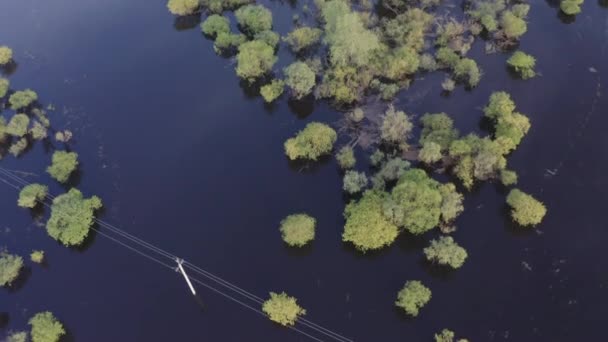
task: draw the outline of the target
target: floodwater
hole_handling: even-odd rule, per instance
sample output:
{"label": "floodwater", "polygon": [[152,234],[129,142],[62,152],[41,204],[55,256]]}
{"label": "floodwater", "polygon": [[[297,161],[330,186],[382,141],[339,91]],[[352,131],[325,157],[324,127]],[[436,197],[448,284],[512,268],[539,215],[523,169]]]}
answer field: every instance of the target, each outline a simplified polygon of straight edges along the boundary
{"label": "floodwater", "polygon": [[[341,176],[333,158],[305,167],[287,162],[281,143],[312,120],[335,123],[341,115],[323,102],[293,104],[284,98],[271,108],[240,85],[231,59],[219,58],[197,27],[198,20],[175,21],[161,0],[3,0],[0,4],[0,43],[13,47],[18,66],[10,77],[12,89],[35,88],[43,104],[55,104],[50,116],[56,127],[68,127],[76,133],[71,147],[81,155],[81,171],[73,182],[87,195],[98,194],[107,205],[101,218],[220,276],[263,298],[270,291],[288,291],[307,309],[309,319],[358,341],[430,341],[434,333],[446,327],[473,341],[562,341],[603,340],[608,319],[608,259],[604,257],[608,233],[606,220],[608,125],[608,9],[605,1],[587,0],[575,21],[560,16],[556,3],[532,0],[528,32],[521,41],[521,49],[537,57],[541,76],[525,82],[512,77],[505,67],[506,54],[484,55],[482,41],[477,42],[470,53],[485,71],[479,87],[470,92],[460,87],[449,97],[441,96],[441,73],[420,77],[396,102],[397,107],[415,115],[443,110],[451,115],[462,132],[480,131],[481,109],[493,90],[510,91],[520,111],[530,116],[533,128],[508,162],[519,174],[519,187],[544,201],[550,211],[538,230],[523,231],[510,223],[504,204],[505,188],[487,182],[468,194],[455,238],[470,254],[462,270],[440,273],[423,262],[422,248],[437,232],[420,239],[405,236],[382,252],[361,255],[341,242],[342,214],[346,199],[341,192]],[[16,207],[16,192],[3,184],[0,188],[0,245],[26,257],[32,249],[45,249],[49,263],[45,267],[29,264],[25,279],[13,290],[0,289],[0,338],[9,330],[27,329],[27,319],[40,310],[52,310],[70,330],[66,341],[308,341],[306,337],[284,328],[198,285],[200,303],[193,299],[180,275],[140,256],[95,233],[82,250],[66,249],[50,239],[29,212]],[[277,223],[289,213],[306,211],[318,219],[317,237],[312,246],[298,253],[283,246]],[[55,196],[64,190],[44,174],[53,147],[38,144],[19,160],[7,156],[0,166],[30,173],[25,179],[51,184]],[[415,320],[407,318],[393,307],[397,291],[410,279],[421,279],[433,292],[432,300]],[[306,2],[261,1],[273,10],[276,31],[287,33],[293,16]],[[284,48],[279,53],[281,66],[289,63],[292,57]],[[365,161],[357,166],[367,171]]]}

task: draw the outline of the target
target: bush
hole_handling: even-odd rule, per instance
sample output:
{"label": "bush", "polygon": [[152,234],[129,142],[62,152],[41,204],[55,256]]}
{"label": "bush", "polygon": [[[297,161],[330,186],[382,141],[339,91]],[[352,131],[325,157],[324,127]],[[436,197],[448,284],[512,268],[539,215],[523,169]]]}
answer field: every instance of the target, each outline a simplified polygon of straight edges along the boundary
{"label": "bush", "polygon": [[15,114],[11,119],[6,128],[6,133],[13,136],[19,137],[23,137],[27,133],[30,120],[28,116],[24,114]]}
{"label": "bush", "polygon": [[375,150],[370,157],[370,162],[372,166],[379,166],[384,160],[386,156],[381,150]]}
{"label": "bush", "polygon": [[517,184],[518,178],[517,173],[514,171],[503,169],[500,173],[500,179],[502,184],[506,186],[514,185]]}
{"label": "bush", "polygon": [[265,74],[270,71],[277,60],[277,57],[275,56],[273,47],[262,41],[256,40],[242,43],[239,47],[239,52],[237,56],[237,63],[236,72],[238,76],[250,82],[254,81]]}
{"label": "bush", "polygon": [[441,265],[446,265],[456,269],[461,267],[464,263],[468,255],[466,250],[453,241],[453,237],[439,237],[439,240],[432,240],[430,246],[424,249],[424,253],[428,261],[436,262]]}
{"label": "bush", "polygon": [[[439,334],[435,334],[434,339],[435,337],[435,342],[454,342],[455,336],[454,332],[451,331],[447,329],[443,329]],[[458,342],[468,342],[468,340],[466,339],[459,339],[455,341]]]}
{"label": "bush", "polygon": [[407,146],[407,140],[413,128],[413,125],[404,111],[396,111],[394,107],[391,104],[388,109],[382,117],[381,134],[382,140],[388,143],[399,145],[405,147]]}
{"label": "bush", "polygon": [[216,38],[214,44],[214,48],[215,52],[219,54],[227,52],[237,48],[247,41],[246,36],[242,34],[224,33],[219,33]]}
{"label": "bush", "polygon": [[534,77],[536,74],[534,70],[535,65],[536,61],[534,57],[525,53],[521,51],[517,51],[507,60],[507,64],[520,74],[523,79],[528,79]]}
{"label": "bush", "polygon": [[398,236],[399,231],[398,227],[385,218],[383,214],[383,204],[386,199],[386,193],[376,190],[367,190],[359,201],[348,204],[345,209],[344,214],[346,221],[342,237],[343,241],[352,243],[359,251],[375,250],[392,244]]}
{"label": "bush", "polygon": [[584,0],[562,0],[560,4],[560,7],[561,11],[568,15],[575,15],[580,13],[581,11],[580,5],[582,5],[583,1]]}
{"label": "bush", "polygon": [[436,55],[436,59],[439,64],[443,67],[454,68],[460,60],[460,56],[457,54],[451,49],[446,47],[442,47],[437,50]]}
{"label": "bush", "polygon": [[435,59],[432,55],[428,53],[425,53],[420,56],[419,61],[419,66],[422,70],[431,72],[436,70],[438,68],[437,63]]}
{"label": "bush", "polygon": [[29,341],[28,337],[28,333],[24,331],[20,332],[12,332],[8,335],[6,340],[3,342],[27,342]]}
{"label": "bush", "polygon": [[349,169],[354,167],[356,163],[356,161],[354,153],[353,148],[349,146],[343,146],[336,155],[336,158],[340,167],[343,169]]}
{"label": "bush", "polygon": [[265,85],[261,87],[260,92],[266,103],[270,103],[280,97],[284,90],[284,81],[278,79],[274,79],[270,83]]}
{"label": "bush", "polygon": [[448,149],[452,141],[458,137],[458,131],[453,128],[453,120],[445,113],[437,113],[433,114],[427,113],[420,118],[423,127],[419,143],[423,145],[428,142],[434,142],[440,145],[442,151]]}
{"label": "bush", "polygon": [[402,290],[399,291],[397,300],[395,303],[398,307],[402,308],[408,315],[415,317],[419,314],[419,310],[429,302],[431,298],[431,291],[426,287],[419,281],[407,281],[405,285]]}
{"label": "bush", "polygon": [[516,4],[512,6],[511,11],[515,16],[522,19],[526,18],[528,14],[530,9],[530,5],[521,3],[520,4]]}
{"label": "bush", "polygon": [[250,2],[250,0],[200,0],[201,5],[206,8],[207,8],[209,12],[219,14],[226,10],[234,9],[239,7]]}
{"label": "bush", "polygon": [[22,188],[20,192],[18,202],[18,206],[25,208],[34,208],[38,202],[43,201],[46,197],[48,193],[48,187],[44,185],[38,184],[30,184]]}
{"label": "bush", "polygon": [[9,80],[4,78],[0,78],[0,98],[3,98],[7,93],[9,89],[10,84]]}
{"label": "bush", "polygon": [[30,255],[30,257],[31,261],[37,263],[41,263],[44,261],[45,253],[43,250],[34,250]]}
{"label": "bush", "polygon": [[447,92],[451,92],[455,90],[456,84],[454,80],[452,78],[446,77],[442,83],[441,84],[443,90]]}
{"label": "bush", "polygon": [[380,67],[384,76],[392,80],[401,80],[406,78],[407,76],[416,72],[420,64],[419,57],[416,51],[408,47],[396,48],[392,53],[386,55]]}
{"label": "bush", "polygon": [[271,320],[285,326],[294,325],[299,317],[306,314],[306,310],[300,307],[297,303],[296,298],[287,295],[285,292],[278,294],[270,292],[270,299],[266,300],[263,304],[262,310],[268,315]]}
{"label": "bush", "polygon": [[238,9],[235,14],[237,20],[244,33],[253,36],[257,33],[272,29],[272,13],[267,8],[262,5],[247,5]]}
{"label": "bush", "polygon": [[254,37],[255,40],[259,40],[264,42],[270,46],[274,49],[278,44],[280,40],[280,36],[276,32],[269,30],[268,30],[257,33]]}
{"label": "bush", "polygon": [[289,245],[295,247],[300,247],[304,246],[314,239],[315,233],[316,220],[312,217],[306,214],[294,214],[288,216],[283,220],[281,222],[280,231],[281,231],[283,240]]}
{"label": "bush", "polygon": [[26,137],[22,137],[11,145],[9,149],[9,154],[10,152],[13,156],[17,157],[23,153],[28,146],[28,140]]}
{"label": "bush", "polygon": [[34,120],[33,125],[29,131],[29,133],[31,133],[33,139],[37,140],[41,140],[46,138],[48,133],[46,127],[39,122]]}
{"label": "bush", "polygon": [[38,313],[29,320],[29,325],[31,325],[31,334],[32,342],[58,342],[66,332],[62,324],[55,317],[52,313],[47,311]]}
{"label": "bush", "polygon": [[511,215],[513,220],[523,226],[535,226],[540,223],[546,214],[547,210],[543,203],[537,200],[533,197],[517,189],[512,189],[508,195],[506,201],[508,205],[512,208]]}
{"label": "bush", "polygon": [[315,160],[325,154],[330,153],[337,138],[337,133],[330,127],[322,123],[315,122],[311,122],[301,131],[294,137],[287,140],[284,145],[286,155],[292,160],[301,158]]}
{"label": "bush", "polygon": [[465,58],[458,61],[454,69],[454,75],[459,79],[463,80],[471,87],[477,86],[481,78],[481,72],[476,63],[473,59]]}
{"label": "bush", "polygon": [[[396,157],[388,160],[384,163],[379,171],[374,176],[372,180],[375,188],[379,189],[384,188],[387,182],[395,181],[401,177],[406,171],[411,166],[409,162],[400,158]],[[381,157],[384,158],[384,154],[380,151],[376,151],[383,154],[374,153],[373,158],[377,158]],[[376,161],[377,160],[372,160],[372,163]]]}
{"label": "bush", "polygon": [[488,105],[484,108],[484,112],[485,116],[496,121],[499,117],[503,117],[512,114],[515,109],[515,104],[512,100],[509,94],[503,91],[495,92],[491,94]]}
{"label": "bush", "polygon": [[5,46],[0,46],[0,65],[5,65],[12,61],[13,54],[12,50],[9,47]]}
{"label": "bush", "polygon": [[75,152],[55,151],[52,157],[52,164],[47,168],[47,172],[55,179],[60,182],[63,183],[67,182],[70,176],[76,169],[78,165],[78,156]]}
{"label": "bush", "polygon": [[350,170],[345,173],[343,180],[343,190],[350,194],[360,193],[368,184],[368,180],[365,173]]}
{"label": "bush", "polygon": [[94,222],[94,212],[102,207],[102,202],[98,197],[94,196],[88,199],[84,199],[82,194],[79,190],[72,188],[66,193],[56,197],[53,201],[51,208],[51,216],[46,225],[47,233],[53,238],[66,246],[73,246],[82,244],[88,235],[90,228]]}
{"label": "bush", "polygon": [[420,151],[418,156],[419,160],[425,163],[430,164],[434,163],[442,159],[441,146],[434,142],[430,141],[425,143]]}
{"label": "bush", "polygon": [[300,99],[309,94],[315,85],[315,80],[316,76],[313,70],[306,64],[302,62],[295,62],[290,65],[283,70],[286,76],[285,82],[287,86],[291,89],[293,94],[295,98]]}
{"label": "bush", "polygon": [[507,38],[514,39],[519,39],[527,30],[527,26],[526,21],[522,19],[513,14],[512,12],[507,10],[508,11],[504,11],[501,17],[501,24],[502,30],[504,34]]}
{"label": "bush", "polygon": [[16,280],[23,266],[23,260],[20,256],[9,254],[3,251],[4,252],[0,252],[0,286],[8,286],[12,284],[12,282]]}
{"label": "bush", "polygon": [[21,91],[17,91],[10,96],[9,101],[10,105],[12,109],[17,110],[27,107],[36,101],[38,97],[37,93],[29,89]]}
{"label": "bush", "polygon": [[213,14],[206,19],[201,25],[201,29],[203,33],[211,37],[215,38],[221,33],[228,34],[231,32],[229,19],[221,15]]}
{"label": "bush", "polygon": [[291,48],[296,53],[308,48],[318,43],[320,40],[323,31],[317,28],[305,27],[297,28],[290,32],[284,40]]}
{"label": "bush", "polygon": [[167,7],[172,14],[180,16],[185,16],[193,13],[198,9],[199,5],[199,0],[168,0]]}

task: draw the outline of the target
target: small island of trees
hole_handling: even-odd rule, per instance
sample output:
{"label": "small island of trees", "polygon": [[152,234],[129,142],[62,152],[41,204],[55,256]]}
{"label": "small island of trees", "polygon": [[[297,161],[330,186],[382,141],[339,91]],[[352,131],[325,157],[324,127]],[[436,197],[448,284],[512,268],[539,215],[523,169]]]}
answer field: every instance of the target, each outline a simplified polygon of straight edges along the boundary
{"label": "small island of trees", "polygon": [[51,216],[47,223],[46,228],[49,235],[66,246],[76,246],[82,244],[89,233],[90,228],[94,222],[94,212],[102,207],[102,202],[96,195],[86,200],[78,189],[72,188],[67,193],[57,196],[53,201],[51,208]]}
{"label": "small island of trees", "polygon": [[311,122],[301,131],[294,137],[287,140],[284,145],[286,155],[292,160],[295,160],[300,158],[305,159],[317,160],[322,155],[330,153],[337,138],[337,134],[335,130],[326,124],[315,122]]}
{"label": "small island of trees", "polygon": [[547,211],[543,203],[537,200],[532,196],[523,192],[518,189],[512,189],[508,195],[506,201],[508,205],[512,208],[511,215],[514,221],[523,226],[536,226],[542,221]]}
{"label": "small island of trees", "polygon": [[452,237],[445,236],[440,238],[437,240],[432,240],[430,246],[424,249],[424,253],[428,261],[434,262],[441,265],[445,265],[455,269],[460,268],[464,263],[468,255],[466,250],[457,244]]}
{"label": "small island of trees", "polygon": [[395,303],[396,306],[401,308],[409,315],[415,317],[419,315],[419,310],[429,302],[431,298],[431,291],[419,281],[415,280],[406,282],[405,286],[399,291],[397,299]]}
{"label": "small island of trees", "polygon": [[44,185],[38,184],[29,184],[21,189],[19,196],[18,202],[18,206],[25,208],[34,208],[37,204],[45,199],[48,194],[48,187]]}
{"label": "small island of trees", "polygon": [[284,220],[281,221],[280,230],[281,231],[283,240],[289,245],[295,247],[300,247],[304,246],[313,240],[315,236],[315,232],[316,220],[312,217],[306,214],[295,214],[287,216]]}
{"label": "small island of trees", "polygon": [[294,325],[299,317],[306,314],[306,310],[298,305],[296,298],[289,296],[284,292],[279,294],[272,292],[270,294],[270,298],[263,303],[262,310],[268,315],[269,319],[284,326]]}
{"label": "small island of trees", "polygon": [[78,165],[78,156],[75,152],[55,151],[52,157],[52,164],[47,168],[47,172],[55,179],[60,182],[63,183],[67,182],[70,176],[76,169]]}
{"label": "small island of trees", "polygon": [[29,324],[31,327],[31,336],[32,342],[57,342],[67,333],[61,323],[51,312],[47,311],[38,313],[29,320]]}

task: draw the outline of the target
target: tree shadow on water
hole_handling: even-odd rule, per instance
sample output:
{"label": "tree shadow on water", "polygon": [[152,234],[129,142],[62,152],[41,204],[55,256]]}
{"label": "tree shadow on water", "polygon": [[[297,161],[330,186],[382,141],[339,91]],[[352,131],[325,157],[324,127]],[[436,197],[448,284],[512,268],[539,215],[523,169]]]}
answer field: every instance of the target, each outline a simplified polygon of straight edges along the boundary
{"label": "tree shadow on water", "polygon": [[535,228],[523,227],[514,221],[511,216],[511,209],[506,203],[501,209],[501,215],[503,218],[504,225],[503,225],[505,229],[511,236],[516,237],[527,237],[534,236],[538,233]]}
{"label": "tree shadow on water", "polygon": [[302,99],[298,99],[290,98],[287,103],[289,108],[293,114],[295,114],[298,119],[304,119],[308,117],[314,110],[315,105],[315,101],[314,96],[310,95]]}
{"label": "tree shadow on water", "polygon": [[603,8],[608,8],[608,0],[598,0],[598,5]]}
{"label": "tree shadow on water", "polygon": [[421,257],[418,263],[427,273],[433,277],[446,281],[450,280],[453,276],[456,270],[448,266],[436,264],[429,261],[424,257]]}
{"label": "tree shadow on water", "polygon": [[287,162],[290,169],[295,172],[305,174],[314,174],[324,165],[330,162],[333,156],[331,155],[324,155],[317,159],[316,161],[312,160],[301,159],[291,160],[286,157]]}
{"label": "tree shadow on water", "polygon": [[201,17],[200,13],[196,13],[198,14],[194,14],[186,16],[177,16],[174,20],[173,26],[176,31],[183,31],[192,29],[198,27],[201,21]]}
{"label": "tree shadow on water", "polygon": [[10,76],[15,73],[18,67],[18,63],[13,60],[10,61],[10,62],[2,66],[0,66],[0,72],[5,76]]}
{"label": "tree shadow on water", "polygon": [[12,282],[10,286],[6,287],[9,293],[14,293],[20,290],[26,284],[32,273],[31,268],[27,266],[24,266],[19,273],[18,277]]}
{"label": "tree shadow on water", "polygon": [[9,313],[5,312],[0,312],[0,329],[5,329],[8,325],[10,321],[10,318]]}
{"label": "tree shadow on water", "polygon": [[575,22],[576,20],[576,16],[574,15],[568,15],[564,13],[560,10],[558,10],[557,13],[557,15],[560,21],[565,24],[571,24]]}
{"label": "tree shadow on water", "polygon": [[400,235],[397,240],[397,244],[399,248],[403,251],[407,253],[421,253],[423,248],[424,248],[428,245],[428,241],[424,237],[420,236],[413,235],[406,231],[400,233]]}
{"label": "tree shadow on water", "polygon": [[309,243],[306,245],[302,247],[292,247],[288,245],[285,243],[283,244],[284,248],[289,256],[296,257],[303,257],[308,256],[312,253],[314,248],[313,249],[314,241],[313,243]]}

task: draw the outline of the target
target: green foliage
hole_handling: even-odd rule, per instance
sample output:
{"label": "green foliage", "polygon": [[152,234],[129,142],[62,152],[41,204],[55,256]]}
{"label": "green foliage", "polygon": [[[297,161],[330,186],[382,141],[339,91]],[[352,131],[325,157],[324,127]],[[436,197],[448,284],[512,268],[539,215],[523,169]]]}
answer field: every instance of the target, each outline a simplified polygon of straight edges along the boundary
{"label": "green foliage", "polygon": [[409,137],[413,128],[413,125],[405,112],[395,110],[394,106],[390,105],[382,118],[382,124],[380,128],[381,137],[384,142],[400,146],[405,150],[407,147],[407,140]]}
{"label": "green foliage", "polygon": [[386,155],[380,150],[375,150],[370,157],[370,162],[372,166],[379,166],[385,159]]}
{"label": "green foliage", "polygon": [[520,74],[523,79],[528,79],[534,77],[536,74],[534,70],[536,59],[532,56],[525,53],[521,51],[517,51],[507,60],[507,64]]}
{"label": "green foliage", "polygon": [[419,160],[425,163],[430,164],[434,163],[442,159],[441,145],[431,141],[427,141],[429,142],[424,143],[419,153]]}
{"label": "green foliage", "polygon": [[239,47],[248,40],[244,34],[223,33],[219,33],[216,38],[214,44],[214,50],[218,53],[224,53],[230,51]]}
{"label": "green foliage", "polygon": [[333,145],[337,139],[337,133],[330,127],[322,123],[315,122],[311,122],[301,131],[294,137],[287,140],[284,145],[286,155],[292,160],[300,158],[316,160],[320,156],[331,152]]}
{"label": "green foliage", "polygon": [[414,280],[406,282],[404,287],[399,292],[395,305],[401,308],[408,314],[414,317],[418,316],[419,310],[429,302],[431,298],[431,291],[419,281]]}
{"label": "green foliage", "polygon": [[511,8],[511,12],[517,17],[522,19],[526,18],[528,14],[530,9],[530,5],[529,4],[521,3],[517,3],[519,4],[514,4]]}
{"label": "green foliage", "polygon": [[460,179],[464,187],[470,190],[473,185],[475,180],[474,175],[474,166],[473,159],[470,155],[466,155],[459,159],[454,169],[454,173],[457,178]]}
{"label": "green foliage", "polygon": [[376,250],[393,243],[398,235],[399,231],[398,227],[385,218],[383,214],[383,204],[387,197],[386,193],[376,190],[368,190],[363,195],[359,201],[348,204],[345,209],[344,214],[346,221],[342,237],[344,242],[350,242],[359,250],[363,252],[370,250]]}
{"label": "green foliage", "polygon": [[343,146],[336,155],[336,160],[337,158],[338,163],[342,169],[349,169],[354,167],[356,163],[356,161],[354,153],[353,148],[349,146]]}
{"label": "green foliage", "polygon": [[251,0],[200,0],[201,5],[206,8],[209,12],[219,14],[226,10],[235,9],[243,5],[251,2]]}
{"label": "green foliage", "polygon": [[479,82],[481,78],[481,71],[474,60],[469,58],[463,58],[457,62],[454,68],[454,75],[459,79],[463,80],[471,87],[475,87]]}
{"label": "green foliage", "polygon": [[235,11],[235,15],[238,22],[244,33],[253,36],[258,33],[264,31],[271,30],[272,26],[272,12],[262,5],[246,5]]}
{"label": "green foliage", "polygon": [[261,87],[260,92],[266,103],[271,103],[283,94],[285,82],[279,79],[274,79],[270,83],[265,85]]}
{"label": "green foliage", "polygon": [[459,140],[454,140],[450,145],[449,149],[449,153],[450,157],[456,158],[464,156],[470,154],[472,151],[472,146],[468,143],[466,139],[457,139]]}
{"label": "green foliage", "polygon": [[[439,334],[435,334],[434,339],[435,337],[435,342],[454,342],[455,334],[451,331],[447,329],[443,329]],[[464,339],[459,339],[455,342],[468,342],[468,340]]]}
{"label": "green foliage", "polygon": [[281,222],[280,231],[281,231],[283,240],[289,245],[295,247],[300,247],[304,246],[314,239],[315,233],[316,220],[312,217],[306,214],[294,214],[288,216],[283,220]]}
{"label": "green foliage", "polygon": [[28,140],[26,137],[22,137],[11,145],[9,149],[9,154],[10,152],[13,156],[17,157],[23,153],[28,146]]}
{"label": "green foliage", "polygon": [[239,47],[239,52],[237,56],[237,63],[236,74],[240,77],[251,82],[262,76],[271,70],[277,59],[274,55],[274,48],[262,41],[254,40],[241,44]]}
{"label": "green foliage", "polygon": [[348,113],[347,117],[355,123],[358,123],[362,121],[365,117],[365,113],[362,108],[357,107],[350,112]]}
{"label": "green foliage", "polygon": [[508,205],[512,208],[511,215],[514,221],[523,226],[535,226],[540,223],[546,214],[547,210],[543,203],[539,201],[530,195],[523,192],[518,189],[512,189],[508,195],[506,201]]}
{"label": "green foliage", "polygon": [[53,201],[51,209],[51,216],[46,225],[47,233],[53,238],[66,246],[73,246],[82,244],[88,235],[90,228],[94,222],[94,212],[102,207],[102,202],[98,197],[94,196],[88,199],[84,199],[82,194],[79,190],[72,188],[66,193],[56,197]]}
{"label": "green foliage", "polygon": [[420,120],[423,126],[419,143],[423,145],[428,142],[433,142],[440,145],[442,151],[448,149],[453,140],[458,137],[458,130],[453,128],[453,120],[445,113],[439,113],[433,114],[427,113],[422,116]]}
{"label": "green foliage", "polygon": [[575,15],[580,13],[581,11],[580,5],[582,5],[584,1],[582,0],[562,0],[560,3],[560,7],[561,11],[568,15]]}
{"label": "green foliage", "polygon": [[508,94],[504,92],[496,92],[491,95],[488,105],[484,108],[485,116],[495,121],[495,132],[496,142],[502,150],[502,153],[505,154],[517,147],[529,130],[531,126],[528,118],[523,114],[515,112],[515,105]]}
{"label": "green foliage", "polygon": [[382,70],[382,74],[389,79],[394,80],[400,80],[404,79],[409,75],[415,73],[418,69],[420,63],[418,54],[412,48],[406,47],[402,47],[394,50],[390,53],[387,53],[385,58],[383,58],[381,65],[377,67]]}
{"label": "green foliage", "polygon": [[285,326],[294,325],[299,317],[306,314],[306,310],[300,307],[297,303],[296,298],[287,295],[285,292],[278,294],[270,292],[270,299],[266,300],[263,304],[262,310],[268,315],[271,320]]}
{"label": "green foliage", "polygon": [[441,84],[443,90],[447,92],[453,92],[456,86],[456,83],[452,78],[448,77],[447,76]]}
{"label": "green foliage", "polygon": [[503,91],[495,92],[491,94],[488,105],[484,109],[485,116],[491,119],[497,120],[500,117],[502,117],[509,115],[515,110],[515,104],[512,100],[509,94]]}
{"label": "green foliage", "polygon": [[400,47],[408,47],[418,51],[422,50],[425,44],[425,37],[432,26],[434,21],[434,16],[418,8],[409,8],[408,10],[391,19],[384,18],[381,24],[382,32],[386,40],[390,43]]}
{"label": "green foliage", "polygon": [[8,335],[6,340],[4,341],[7,342],[28,342],[28,333],[24,331],[20,332],[12,332]]}
{"label": "green foliage", "polygon": [[506,8],[506,4],[505,0],[479,0],[475,1],[472,1],[472,7],[466,11],[472,17],[480,22],[485,29],[489,32],[495,32],[498,28],[497,16],[501,12]]}
{"label": "green foliage", "polygon": [[526,21],[521,18],[517,17],[513,12],[507,10],[502,13],[500,23],[503,32],[506,37],[512,39],[519,39],[527,30],[527,25]]}
{"label": "green foliage", "polygon": [[167,7],[171,13],[175,15],[182,16],[192,14],[198,9],[199,5],[199,0],[168,0]]}
{"label": "green foliage", "polygon": [[46,197],[48,193],[48,187],[44,185],[38,184],[29,184],[21,189],[18,200],[18,206],[25,208],[34,208],[38,202],[43,201]]}
{"label": "green foliage", "polygon": [[0,46],[0,65],[4,65],[9,63],[10,62],[11,62],[13,55],[12,49],[6,46]]}
{"label": "green foliage", "polygon": [[0,98],[3,98],[7,94],[10,84],[9,80],[5,78],[0,78]]}
{"label": "green foliage", "polygon": [[6,133],[13,136],[19,137],[23,137],[27,133],[30,120],[28,116],[24,114],[15,114],[11,119],[6,127]]}
{"label": "green foliage", "polygon": [[419,68],[425,71],[427,71],[431,72],[437,70],[438,66],[436,61],[432,54],[427,53],[423,53],[425,54],[420,55],[419,62]]}
{"label": "green foliage", "polygon": [[12,109],[17,110],[27,107],[36,101],[38,97],[37,93],[29,89],[21,91],[17,91],[9,97],[9,102]]}
{"label": "green foliage", "polygon": [[462,194],[458,193],[454,184],[450,183],[442,184],[438,187],[442,197],[442,201],[440,210],[441,214],[441,220],[444,224],[448,224],[455,220],[464,210],[463,202],[464,198]]}
{"label": "green foliage", "polygon": [[304,26],[297,28],[290,32],[284,40],[291,48],[296,53],[304,50],[308,48],[313,46],[319,42],[323,32],[321,29]]}
{"label": "green foliage", "polygon": [[259,40],[264,42],[270,46],[274,49],[278,44],[280,40],[280,36],[276,32],[269,30],[268,30],[257,33],[254,37],[255,40]]}
{"label": "green foliage", "polygon": [[38,121],[33,121],[33,125],[29,131],[31,134],[33,139],[37,140],[41,140],[46,138],[48,133],[47,132],[47,128],[42,124]]}
{"label": "green foliage", "polygon": [[[387,182],[395,181],[401,177],[410,166],[410,163],[407,161],[396,157],[388,160],[384,163],[380,169],[374,176],[372,180],[375,189],[383,189]],[[384,154],[380,151],[376,151],[372,156],[372,158],[378,158],[382,157],[375,166],[384,160]],[[375,160],[372,160],[372,164]]]}
{"label": "green foliage", "polygon": [[343,190],[349,194],[353,194],[361,192],[368,184],[368,180],[365,173],[350,170],[345,173],[343,180]]}
{"label": "green foliage", "polygon": [[461,59],[459,55],[455,53],[452,49],[446,47],[442,47],[437,50],[436,55],[436,60],[442,67],[455,68],[458,63]]}
{"label": "green foliage", "polygon": [[517,184],[518,178],[517,174],[515,171],[503,169],[500,173],[500,179],[502,184],[506,186],[514,185]]}
{"label": "green foliage", "polygon": [[66,333],[64,328],[60,321],[59,322],[51,312],[46,311],[38,313],[29,320],[29,325],[31,325],[31,334],[32,342],[58,342],[61,338]]}
{"label": "green foliage", "polygon": [[221,33],[228,34],[231,32],[229,19],[221,15],[213,14],[208,17],[201,25],[201,29],[203,33],[211,37],[215,38]]}
{"label": "green foliage", "polygon": [[285,82],[287,86],[291,89],[292,93],[295,98],[300,99],[309,94],[315,85],[315,80],[316,76],[314,72],[306,63],[297,61],[293,63],[284,69],[284,72],[286,76]]}
{"label": "green foliage", "polygon": [[45,253],[43,250],[34,250],[30,255],[30,257],[31,261],[37,263],[41,263],[44,261]]}
{"label": "green foliage", "polygon": [[8,286],[12,284],[12,282],[16,280],[23,266],[23,260],[20,256],[9,254],[3,251],[0,254],[0,286]]}
{"label": "green foliage", "polygon": [[47,168],[47,172],[55,179],[60,182],[63,183],[67,182],[69,178],[73,171],[75,171],[78,165],[78,156],[75,152],[55,151],[52,157],[52,164]]}
{"label": "green foliage", "polygon": [[432,240],[430,245],[424,249],[424,253],[427,259],[427,260],[456,269],[461,267],[464,263],[468,255],[465,249],[460,246],[450,237],[443,236],[436,240]]}
{"label": "green foliage", "polygon": [[324,74],[322,83],[319,88],[319,96],[325,98],[333,98],[338,104],[349,104],[358,100],[362,97],[364,91],[369,84],[372,76],[368,71],[364,72],[352,66],[335,66],[326,70]]}

